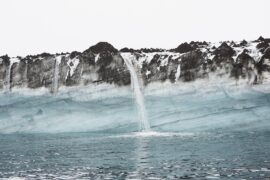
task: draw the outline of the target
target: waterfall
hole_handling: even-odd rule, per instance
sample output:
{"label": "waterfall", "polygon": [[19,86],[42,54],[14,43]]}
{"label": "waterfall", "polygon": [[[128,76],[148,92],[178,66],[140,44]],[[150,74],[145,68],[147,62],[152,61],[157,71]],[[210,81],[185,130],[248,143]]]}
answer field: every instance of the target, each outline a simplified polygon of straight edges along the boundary
{"label": "waterfall", "polygon": [[52,89],[52,93],[55,94],[58,92],[58,87],[59,71],[59,66],[61,59],[61,55],[60,57],[56,57],[55,62],[54,71],[53,82]]}
{"label": "waterfall", "polygon": [[5,92],[10,92],[11,90],[11,83],[10,85],[11,77],[11,71],[12,63],[10,62],[8,67],[6,71],[5,84]]}
{"label": "waterfall", "polygon": [[135,63],[135,57],[132,55],[128,53],[123,53],[121,54],[124,60],[125,64],[126,64],[131,76],[131,83],[134,95],[138,113],[139,121],[139,125],[140,131],[150,131],[150,126],[147,117],[145,109],[144,99],[143,90],[143,85],[141,77],[141,74],[138,69],[136,72],[136,67],[132,64]]}
{"label": "waterfall", "polygon": [[11,92],[11,83],[12,77],[11,70],[14,63],[18,63],[19,61],[19,59],[17,58],[11,58],[9,61],[9,65],[6,71],[6,75],[4,85],[5,83],[5,92]]}
{"label": "waterfall", "polygon": [[181,68],[180,63],[177,68],[177,70],[175,76],[175,81],[177,82],[179,80],[181,72]]}

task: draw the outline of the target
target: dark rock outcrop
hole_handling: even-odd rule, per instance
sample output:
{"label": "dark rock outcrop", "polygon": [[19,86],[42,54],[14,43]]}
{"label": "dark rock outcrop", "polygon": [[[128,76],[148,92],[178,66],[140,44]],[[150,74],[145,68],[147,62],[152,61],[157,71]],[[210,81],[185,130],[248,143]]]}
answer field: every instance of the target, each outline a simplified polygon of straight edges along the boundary
{"label": "dark rock outcrop", "polygon": [[184,53],[195,50],[197,46],[197,45],[193,43],[189,44],[185,42],[185,43],[180,44],[177,48],[173,49],[172,51],[180,53]]}
{"label": "dark rock outcrop", "polygon": [[264,41],[262,42],[261,42],[258,44],[257,44],[256,48],[260,50],[260,52],[262,52],[267,48],[269,47],[269,43],[268,43]]}
{"label": "dark rock outcrop", "polygon": [[261,37],[257,40],[248,42],[244,40],[240,42],[229,41],[223,42],[217,47],[210,43],[194,41],[180,44],[177,48],[169,50],[154,48],[142,48],[137,50],[128,48],[124,48],[119,51],[110,44],[106,42],[100,42],[82,52],[77,52],[53,54],[45,53],[23,57],[11,58],[6,55],[0,57],[0,89],[18,87],[38,88],[43,87],[53,89],[57,80],[57,87],[68,86],[86,85],[94,83],[112,83],[120,86],[130,84],[130,74],[123,58],[122,53],[129,53],[128,57],[134,56],[140,69],[142,78],[145,84],[157,81],[169,81],[173,83],[177,81],[193,81],[199,78],[208,78],[213,72],[218,76],[229,75],[225,76],[236,80],[241,79],[247,79],[247,82],[251,84],[264,83],[264,73],[270,73],[270,49],[268,39]]}
{"label": "dark rock outcrop", "polygon": [[7,55],[3,55],[5,56],[1,56],[0,59],[0,88],[4,88],[4,87],[6,83],[5,81],[7,73],[10,63],[10,57]]}
{"label": "dark rock outcrop", "polygon": [[137,52],[138,53],[148,53],[161,52],[165,52],[166,50],[158,48],[147,48],[135,49],[124,47],[126,48],[123,48],[119,51],[122,52],[128,52],[133,53]]}
{"label": "dark rock outcrop", "polygon": [[27,63],[24,59],[20,59],[20,61],[16,63],[13,64],[11,68],[11,77],[13,78],[10,78],[11,82],[11,87],[16,87],[14,86],[21,87],[25,87],[25,85],[26,85],[28,81],[27,72]]}
{"label": "dark rock outcrop", "polygon": [[238,56],[236,60],[233,64],[233,67],[231,72],[231,76],[235,78],[235,79],[239,79],[240,77],[244,78],[248,78],[250,80],[254,72],[255,63],[256,63],[254,59],[249,55],[247,50],[245,48],[242,53],[239,55]]}
{"label": "dark rock outcrop", "polygon": [[245,46],[249,43],[245,40],[244,40],[242,41],[241,41],[239,45],[241,46]]}
{"label": "dark rock outcrop", "polygon": [[199,51],[192,51],[185,54],[181,57],[181,77],[183,80],[184,81],[190,81],[194,80],[200,76],[199,73],[201,69],[201,65],[203,64],[204,60],[204,59],[201,52]]}
{"label": "dark rock outcrop", "polygon": [[235,53],[234,49],[231,47],[225,42],[224,42],[213,52],[216,56],[221,57],[232,57]]}

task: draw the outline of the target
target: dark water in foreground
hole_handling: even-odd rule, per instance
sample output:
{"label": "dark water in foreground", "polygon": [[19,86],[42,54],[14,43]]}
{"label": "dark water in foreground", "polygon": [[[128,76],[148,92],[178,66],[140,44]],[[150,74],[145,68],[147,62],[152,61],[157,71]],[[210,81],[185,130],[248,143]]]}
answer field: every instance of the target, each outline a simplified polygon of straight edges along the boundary
{"label": "dark water in foreground", "polygon": [[18,134],[0,135],[0,178],[45,179],[270,179],[270,131],[242,132],[218,133],[208,133],[188,134],[156,133],[148,135],[131,133],[123,135],[107,134],[79,133],[51,134]]}

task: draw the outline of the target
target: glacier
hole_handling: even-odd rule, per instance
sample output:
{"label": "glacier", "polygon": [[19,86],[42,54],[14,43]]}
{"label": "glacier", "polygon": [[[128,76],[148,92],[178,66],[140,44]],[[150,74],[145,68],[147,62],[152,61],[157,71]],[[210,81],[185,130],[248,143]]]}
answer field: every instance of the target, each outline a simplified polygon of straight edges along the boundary
{"label": "glacier", "polygon": [[177,48],[168,50],[150,48],[134,49],[124,48],[120,50],[115,49],[111,44],[104,42],[99,43],[82,52],[77,52],[54,54],[45,53],[23,57],[10,57],[6,55],[0,57],[0,133],[52,133],[75,132],[134,132],[140,129],[162,132],[188,132],[237,130],[263,128],[269,127],[270,57],[269,39],[261,37],[253,41],[225,41],[216,43],[206,42],[193,42],[180,44]]}
{"label": "glacier", "polygon": [[[52,133],[77,132],[129,133],[138,131],[138,117],[135,103],[132,97],[133,93],[130,87],[120,87],[109,84],[102,84],[77,87],[60,88],[57,95],[53,95],[45,88],[37,90],[21,89],[17,89],[10,93],[0,93],[0,133]],[[270,102],[269,85],[259,85],[254,88],[252,86],[244,84],[236,85],[230,81],[221,83],[219,79],[213,82],[201,80],[194,83],[186,83],[172,84],[169,82],[152,84],[146,87],[144,91],[145,97],[145,106],[152,131],[163,132],[179,132],[183,133],[200,132],[244,130],[253,131],[257,129],[265,129],[269,128],[270,124],[269,120],[270,116],[269,112]]]}

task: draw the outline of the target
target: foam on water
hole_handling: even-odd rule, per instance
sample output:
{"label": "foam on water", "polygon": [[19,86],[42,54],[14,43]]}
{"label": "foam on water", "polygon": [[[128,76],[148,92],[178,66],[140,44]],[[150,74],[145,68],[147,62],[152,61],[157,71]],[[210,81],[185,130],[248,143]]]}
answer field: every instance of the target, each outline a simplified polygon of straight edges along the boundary
{"label": "foam on water", "polygon": [[195,133],[191,133],[185,132],[187,133],[167,132],[162,132],[152,131],[149,131],[145,132],[137,132],[125,134],[119,135],[108,136],[111,138],[140,138],[157,137],[191,137],[196,135]]}

